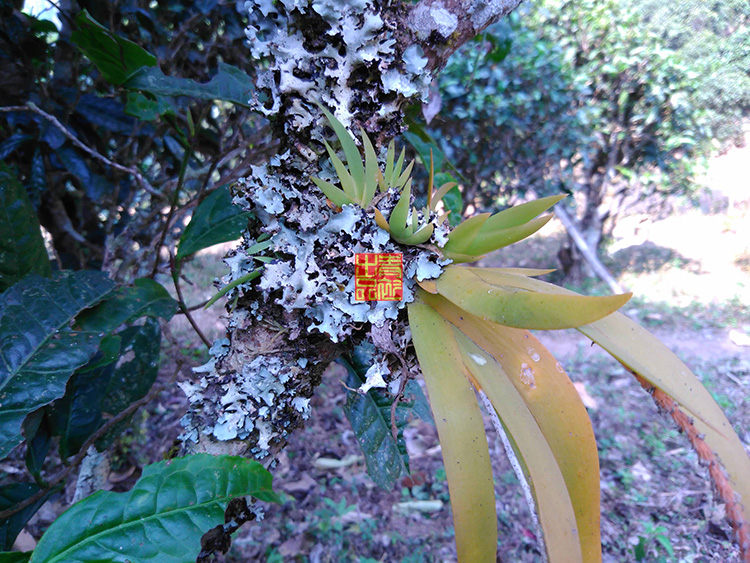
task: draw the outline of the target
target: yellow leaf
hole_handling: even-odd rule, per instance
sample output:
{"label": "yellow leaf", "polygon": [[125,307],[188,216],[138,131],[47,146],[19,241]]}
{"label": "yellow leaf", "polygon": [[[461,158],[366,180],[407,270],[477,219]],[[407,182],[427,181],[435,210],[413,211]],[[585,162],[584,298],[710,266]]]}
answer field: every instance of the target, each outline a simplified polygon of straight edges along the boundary
{"label": "yellow leaf", "polygon": [[408,305],[409,321],[414,344],[427,388],[434,419],[437,426],[450,493],[459,563],[492,563],[496,562],[497,530],[493,478],[482,417],[455,339],[452,326],[431,308],[421,303],[413,302]]}
{"label": "yellow leaf", "polygon": [[[569,547],[570,538],[578,544],[578,559],[558,559],[566,561],[583,561],[592,563],[601,561],[600,533],[600,500],[599,467],[595,438],[588,415],[578,393],[561,366],[536,338],[527,331],[506,327],[472,316],[438,295],[429,295],[420,291],[417,299],[429,305],[453,324],[465,340],[457,337],[467,366],[489,398],[522,454],[533,484],[551,561],[564,554],[572,558],[576,550]],[[549,490],[560,486],[561,479],[567,494]],[[553,460],[545,459],[545,450],[550,450]],[[565,513],[574,521],[565,523]],[[577,528],[577,534],[570,535],[572,528]],[[527,410],[531,418],[522,418]],[[543,482],[545,490],[538,490]],[[516,404],[520,400],[523,408]]]}
{"label": "yellow leaf", "polygon": [[586,297],[575,295],[561,295],[557,293],[537,293],[502,284],[504,277],[513,274],[499,274],[491,269],[462,267],[453,265],[445,268],[443,273],[436,281],[438,293],[468,312],[487,320],[511,327],[544,330],[570,328],[593,322],[611,313],[626,303],[632,294],[609,296]]}

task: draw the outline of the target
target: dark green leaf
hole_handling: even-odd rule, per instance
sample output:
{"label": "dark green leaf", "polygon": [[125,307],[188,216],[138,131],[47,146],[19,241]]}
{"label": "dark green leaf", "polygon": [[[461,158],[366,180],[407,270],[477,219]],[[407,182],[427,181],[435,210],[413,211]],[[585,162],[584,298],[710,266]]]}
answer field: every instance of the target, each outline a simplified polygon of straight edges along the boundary
{"label": "dark green leaf", "polygon": [[[104,424],[104,413],[115,417],[133,402],[146,395],[155,381],[158,369],[161,334],[158,321],[149,318],[144,325],[127,328],[117,335],[121,344],[121,356],[116,365],[112,363],[89,370],[79,370],[70,380],[64,397],[56,401],[47,409],[49,422],[54,434],[60,437],[60,454],[63,459],[77,453],[85,441]],[[114,428],[108,436],[107,442],[122,429]]]}
{"label": "dark green leaf", "polygon": [[82,94],[75,108],[75,112],[85,118],[90,124],[112,132],[128,135],[133,134],[135,123],[133,119],[124,113],[121,101],[110,98],[105,98],[91,94]]}
{"label": "dark green leaf", "polygon": [[[457,185],[451,189],[443,196],[442,200],[445,210],[451,212],[448,218],[451,225],[455,227],[462,221],[463,205],[462,195],[458,187]],[[437,187],[449,182],[457,182],[452,175],[445,173],[440,173],[435,175],[434,183]]]}
{"label": "dark green leaf", "polygon": [[191,79],[171,77],[165,76],[158,67],[144,68],[129,79],[124,85],[127,89],[144,91],[159,96],[188,96],[193,98],[209,100],[223,100],[248,107],[255,87],[252,78],[237,68],[224,63],[219,63],[217,74],[207,83],[199,83]]}
{"label": "dark green leaf", "polygon": [[239,457],[200,454],[147,466],[131,491],[124,493],[98,492],[73,506],[56,520],[42,537],[33,553],[31,561],[37,563],[156,561],[160,563],[186,563],[194,561],[200,549],[200,538],[208,529],[224,523],[224,509],[231,498],[250,495],[267,502],[279,502],[279,498],[272,490],[272,476],[257,462]]}
{"label": "dark green leaf", "polygon": [[32,135],[20,133],[14,133],[0,144],[0,161],[5,159],[8,155],[12,154],[15,150],[26,142],[35,138]]}
{"label": "dark green leaf", "polygon": [[227,186],[221,186],[204,199],[195,211],[180,240],[177,255],[178,261],[198,251],[220,243],[238,239],[246,226],[251,214],[232,204],[232,197]]}
{"label": "dark green leaf", "polygon": [[107,179],[91,170],[89,166],[92,160],[88,157],[84,158],[76,149],[69,145],[66,145],[55,150],[55,153],[67,170],[79,180],[78,184],[88,197],[97,202],[113,190],[113,186]]}
{"label": "dark green leaf", "polygon": [[32,551],[28,552],[0,552],[0,563],[27,563],[32,555]]}
{"label": "dark green leaf", "polygon": [[[414,404],[419,401],[419,397],[426,402],[423,393],[415,391],[412,385],[409,391],[416,400],[413,404],[406,403],[400,404],[396,407],[395,420],[399,438],[394,441],[391,425],[391,405],[394,398],[380,389],[373,389],[363,395],[349,391],[344,410],[365,457],[368,473],[375,483],[385,490],[391,490],[399,478],[409,474],[408,457],[402,433],[403,429],[415,413]],[[346,359],[338,360],[348,371],[347,386],[357,389],[366,379],[365,374],[374,361],[373,354],[374,348],[370,343],[361,345]]]}
{"label": "dark green leaf", "polygon": [[37,274],[43,276],[51,276],[51,269],[37,217],[26,191],[18,180],[14,172],[4,163],[0,161],[0,234],[0,293],[30,274]]}
{"label": "dark green leaf", "polygon": [[77,30],[72,33],[71,40],[97,67],[106,81],[116,85],[122,84],[141,67],[152,67],[156,65],[156,58],[136,44],[112,33],[91,17],[86,9],[76,16]]}
{"label": "dark green leaf", "polygon": [[87,363],[96,353],[103,333],[69,330],[68,326],[79,312],[98,303],[113,291],[114,285],[104,272],[86,271],[73,272],[63,271],[55,274],[51,280],[32,275],[8,289],[0,298],[0,406],[0,459],[6,456],[21,440],[21,425],[26,415],[63,396],[66,382],[75,370]]}
{"label": "dark green leaf", "polygon": [[[27,507],[12,515],[8,518],[0,521],[0,539],[3,551],[8,551],[12,548],[16,538],[26,524],[46,500],[51,492]],[[16,505],[37,493],[41,488],[31,483],[17,483],[6,485],[0,487],[0,511],[3,511]]]}
{"label": "dark green leaf", "polygon": [[145,121],[149,121],[154,120],[167,111],[172,107],[161,97],[157,96],[155,100],[150,99],[139,92],[128,92],[127,97],[127,104],[125,110],[128,114]]}
{"label": "dark green leaf", "polygon": [[32,158],[29,181],[27,188],[27,192],[35,209],[39,208],[41,196],[46,190],[46,174],[43,154],[38,146]]}
{"label": "dark green leaf", "polygon": [[27,468],[37,484],[44,487],[44,481],[41,473],[51,442],[51,433],[47,425],[47,420],[45,416],[45,409],[41,408],[27,416],[22,425],[23,434],[26,439],[26,451],[25,462]]}
{"label": "dark green leaf", "polygon": [[115,295],[89,310],[83,312],[76,320],[76,327],[82,330],[103,333],[111,332],[123,324],[130,323],[143,316],[157,316],[169,320],[177,310],[177,303],[159,283],[147,278],[142,278],[135,280],[133,287],[120,287]]}

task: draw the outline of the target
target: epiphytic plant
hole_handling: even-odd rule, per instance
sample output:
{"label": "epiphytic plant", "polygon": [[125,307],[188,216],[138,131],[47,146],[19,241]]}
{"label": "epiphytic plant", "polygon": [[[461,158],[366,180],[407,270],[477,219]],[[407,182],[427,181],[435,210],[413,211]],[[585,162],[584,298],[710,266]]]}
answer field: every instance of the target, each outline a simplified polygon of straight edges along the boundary
{"label": "epiphytic plant", "polygon": [[[451,498],[459,562],[496,561],[497,533],[492,471],[479,402],[483,403],[503,443],[530,506],[543,554],[552,562],[601,562],[599,461],[592,426],[580,398],[564,369],[528,330],[578,329],[621,362],[672,418],[707,465],[746,561],[750,561],[750,528],[743,500],[750,498],[750,459],[721,409],[691,371],[657,339],[617,310],[632,294],[589,298],[533,278],[549,271],[521,269],[490,269],[456,266],[533,234],[550,219],[538,216],[562,198],[557,196],[540,199],[498,213],[473,216],[445,235],[440,234],[445,216],[436,214],[437,203],[450,186],[432,194],[432,169],[430,175],[427,206],[421,211],[411,209],[411,165],[402,173],[403,151],[395,165],[393,143],[388,147],[385,171],[381,173],[372,143],[362,131],[365,160],[344,126],[324,109],[344,151],[349,169],[326,144],[342,188],[320,178],[313,179],[335,206],[355,204],[372,211],[373,218],[398,244],[415,245],[440,255],[443,271],[436,277],[421,280],[407,311],[412,340],[425,382],[442,449]],[[375,199],[377,185],[385,194]]]}

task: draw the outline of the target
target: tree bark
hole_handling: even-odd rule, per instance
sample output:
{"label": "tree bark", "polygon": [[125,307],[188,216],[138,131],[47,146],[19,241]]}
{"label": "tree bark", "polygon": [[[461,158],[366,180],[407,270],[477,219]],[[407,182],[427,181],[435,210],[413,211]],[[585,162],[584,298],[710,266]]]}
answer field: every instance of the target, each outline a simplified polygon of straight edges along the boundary
{"label": "tree bark", "polygon": [[561,205],[558,205],[555,211],[557,216],[561,221],[573,243],[585,262],[598,277],[608,284],[614,293],[625,293],[623,288],[601,262],[597,255],[596,248],[596,241],[591,242],[585,235],[576,225],[573,219]]}
{"label": "tree bark", "polygon": [[[390,356],[389,363],[417,370],[405,317],[405,303],[412,299],[413,277],[436,277],[441,271],[440,253],[395,243],[375,223],[371,212],[347,204],[339,213],[331,209],[322,193],[309,180],[311,174],[337,183],[325,156],[326,123],[315,102],[326,106],[354,134],[361,126],[379,147],[401,132],[404,105],[426,97],[432,75],[460,45],[517,7],[521,0],[426,0],[412,6],[391,2],[332,0],[251,0],[244,3],[251,19],[247,32],[252,59],[263,61],[252,105],[271,119],[273,133],[280,151],[236,186],[234,202],[256,216],[241,246],[224,259],[232,270],[223,281],[228,284],[249,273],[257,264],[248,250],[262,233],[271,238],[272,262],[266,264],[259,281],[240,284],[227,295],[234,304],[225,339],[214,343],[211,362],[196,370],[196,381],[181,384],[192,406],[184,418],[183,451],[249,455],[270,464],[291,434],[309,415],[309,401],[324,369],[332,359],[375,332],[384,356],[396,349],[400,359]],[[402,252],[404,261],[404,299],[400,302],[356,303],[353,298],[353,252]]]}

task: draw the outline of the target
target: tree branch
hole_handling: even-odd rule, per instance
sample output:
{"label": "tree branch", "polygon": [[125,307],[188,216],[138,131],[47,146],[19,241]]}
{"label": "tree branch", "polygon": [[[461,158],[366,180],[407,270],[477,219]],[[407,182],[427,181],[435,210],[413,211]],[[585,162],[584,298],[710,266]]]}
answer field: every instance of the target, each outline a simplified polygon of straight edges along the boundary
{"label": "tree branch", "polygon": [[82,142],[74,135],[54,116],[42,110],[32,102],[28,101],[25,106],[12,106],[0,107],[0,112],[23,111],[30,111],[39,115],[50,122],[62,132],[64,136],[70,140],[77,147],[96,159],[111,167],[134,176],[142,188],[150,194],[159,199],[165,199],[164,195],[151,186],[145,178],[133,167],[129,168],[112,161],[95,150],[89,147]]}
{"label": "tree branch", "polygon": [[411,8],[405,22],[412,35],[412,40],[422,47],[429,61],[427,67],[431,70],[440,70],[444,66],[451,54],[464,44],[475,37],[489,26],[509,14],[519,6],[522,0],[422,0]]}

